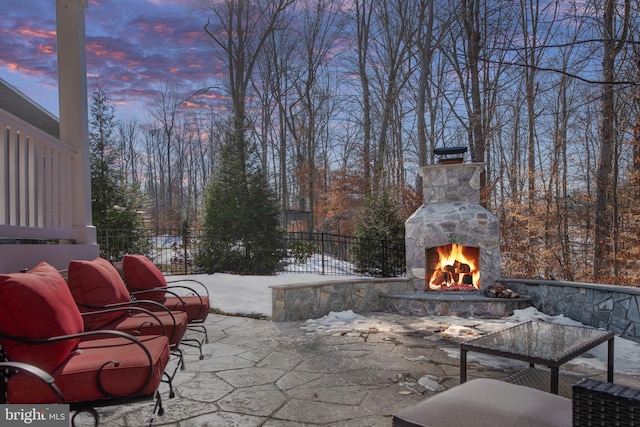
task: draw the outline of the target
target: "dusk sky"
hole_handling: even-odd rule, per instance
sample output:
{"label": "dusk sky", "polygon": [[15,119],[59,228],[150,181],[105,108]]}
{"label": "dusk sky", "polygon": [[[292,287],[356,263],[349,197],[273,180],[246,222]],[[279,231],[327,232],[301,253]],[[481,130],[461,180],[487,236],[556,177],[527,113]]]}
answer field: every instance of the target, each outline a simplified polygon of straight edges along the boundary
{"label": "dusk sky", "polygon": [[[203,29],[206,19],[202,12],[193,12],[194,0],[89,0],[89,6],[85,11],[88,85],[89,97],[97,83],[109,90],[111,103],[115,105],[118,115],[135,115],[142,119],[146,118],[145,105],[161,85],[174,88],[181,92],[190,93],[212,82],[221,71],[211,52],[211,48]],[[3,14],[0,18],[0,77],[30,97],[54,115],[58,116],[56,42],[55,33],[55,0],[2,0]]]}

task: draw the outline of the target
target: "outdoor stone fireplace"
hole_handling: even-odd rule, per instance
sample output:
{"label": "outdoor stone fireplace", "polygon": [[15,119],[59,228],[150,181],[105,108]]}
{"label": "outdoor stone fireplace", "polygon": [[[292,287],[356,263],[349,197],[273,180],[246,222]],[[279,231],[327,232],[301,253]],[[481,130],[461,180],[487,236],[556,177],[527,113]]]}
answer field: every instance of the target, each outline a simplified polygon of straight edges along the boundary
{"label": "outdoor stone fireplace", "polygon": [[433,291],[477,291],[484,287],[492,286],[500,276],[500,236],[498,218],[480,204],[480,175],[484,167],[483,163],[442,164],[434,166],[423,166],[418,171],[423,180],[423,205],[405,222],[406,240],[406,257],[407,275],[416,290]]}

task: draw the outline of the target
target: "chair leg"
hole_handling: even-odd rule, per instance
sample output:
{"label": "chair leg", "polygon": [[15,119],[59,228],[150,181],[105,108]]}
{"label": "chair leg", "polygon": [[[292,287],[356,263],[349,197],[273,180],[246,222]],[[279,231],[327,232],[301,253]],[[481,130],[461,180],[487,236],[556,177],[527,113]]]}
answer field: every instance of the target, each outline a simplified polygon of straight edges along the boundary
{"label": "chair leg", "polygon": [[175,397],[175,393],[173,389],[172,378],[170,375],[165,372],[164,371],[163,376],[166,377],[166,380],[160,380],[163,382],[169,385],[169,398],[173,398]]}
{"label": "chair leg", "polygon": [[181,371],[182,370],[185,370],[185,366],[184,355],[181,349],[180,350],[177,346],[170,349],[170,353],[178,358],[178,364],[175,369],[173,374],[170,376],[173,378],[179,367]]}
{"label": "chair leg", "polygon": [[190,330],[202,333],[205,337],[204,341],[207,345],[209,343],[208,334],[206,329],[204,325],[198,324],[189,324],[188,327]]}
{"label": "chair leg", "polygon": [[190,338],[188,339],[182,339],[181,344],[191,347],[200,349],[199,350],[199,360],[203,360],[204,356],[202,348],[203,344],[203,341],[194,338]]}
{"label": "chair leg", "polygon": [[157,413],[160,417],[164,415],[164,409],[162,405],[162,400],[159,391],[156,391],[155,396],[156,401],[149,423],[149,427],[153,426],[154,418],[155,414]]}

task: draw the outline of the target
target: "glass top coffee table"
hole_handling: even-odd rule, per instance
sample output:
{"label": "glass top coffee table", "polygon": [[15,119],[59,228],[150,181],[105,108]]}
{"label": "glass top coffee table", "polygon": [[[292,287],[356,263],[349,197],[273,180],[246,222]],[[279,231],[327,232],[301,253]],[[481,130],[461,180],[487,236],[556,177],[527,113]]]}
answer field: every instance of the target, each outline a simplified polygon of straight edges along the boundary
{"label": "glass top coffee table", "polygon": [[614,333],[602,330],[573,326],[534,321],[530,321],[493,333],[460,344],[460,383],[466,382],[467,372],[467,352],[471,351],[526,361],[532,369],[536,364],[548,366],[551,371],[550,389],[551,393],[558,394],[559,373],[559,366],[603,343],[608,341],[607,382],[613,382],[614,344]]}

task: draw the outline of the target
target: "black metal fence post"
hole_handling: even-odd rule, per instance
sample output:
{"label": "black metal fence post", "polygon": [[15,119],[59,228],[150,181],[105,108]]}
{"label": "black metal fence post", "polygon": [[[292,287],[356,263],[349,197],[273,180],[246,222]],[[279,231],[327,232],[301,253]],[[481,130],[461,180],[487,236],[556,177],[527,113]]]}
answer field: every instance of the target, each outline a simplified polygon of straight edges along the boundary
{"label": "black metal fence post", "polygon": [[381,240],[382,252],[382,271],[383,275],[387,273],[386,266],[387,261],[386,256],[386,249],[385,240]]}
{"label": "black metal fence post", "polygon": [[188,261],[189,259],[188,254],[189,238],[188,240],[189,231],[186,227],[184,228],[183,229],[183,234],[182,238],[183,244],[183,255],[184,260],[183,264],[184,266],[184,270],[183,274],[187,275],[188,273],[189,275],[188,268]]}
{"label": "black metal fence post", "polygon": [[324,237],[324,233],[325,232],[321,233],[321,274],[324,275],[325,273],[325,252]]}

